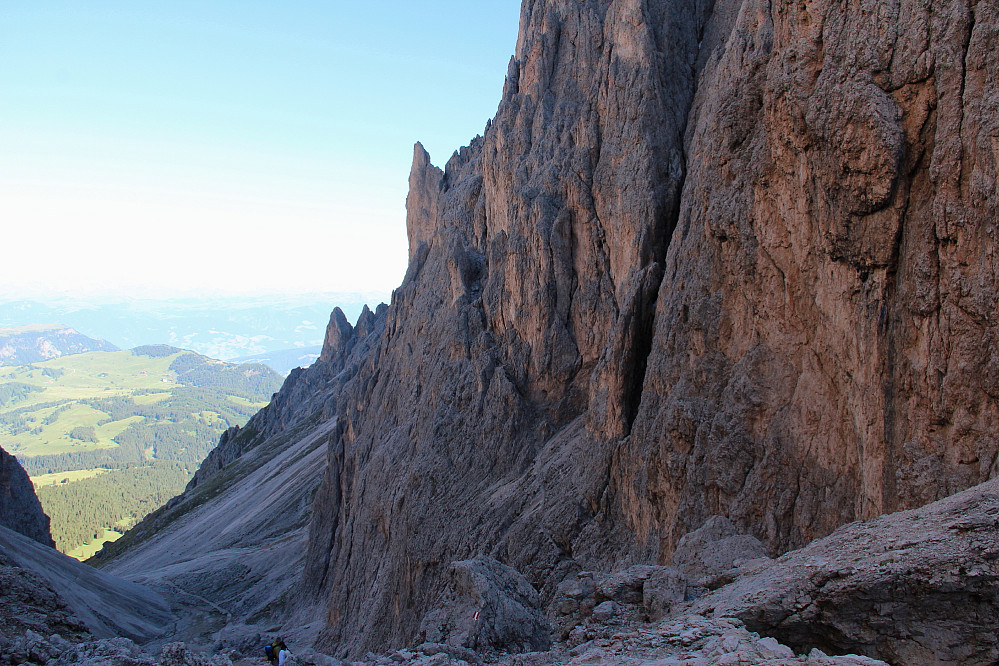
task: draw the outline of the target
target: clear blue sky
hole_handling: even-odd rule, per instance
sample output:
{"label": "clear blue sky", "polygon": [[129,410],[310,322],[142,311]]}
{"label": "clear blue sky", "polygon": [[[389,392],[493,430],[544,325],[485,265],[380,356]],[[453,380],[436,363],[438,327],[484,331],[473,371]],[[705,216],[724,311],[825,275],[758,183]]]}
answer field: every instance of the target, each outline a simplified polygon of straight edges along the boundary
{"label": "clear blue sky", "polygon": [[498,104],[507,64],[515,46],[520,0],[336,2],[135,1],[1,0],[0,23],[0,297],[28,290],[122,289],[132,293],[187,291],[203,286],[222,291],[385,291],[397,286],[406,268],[405,202],[413,142],[422,141],[438,165],[482,130]]}

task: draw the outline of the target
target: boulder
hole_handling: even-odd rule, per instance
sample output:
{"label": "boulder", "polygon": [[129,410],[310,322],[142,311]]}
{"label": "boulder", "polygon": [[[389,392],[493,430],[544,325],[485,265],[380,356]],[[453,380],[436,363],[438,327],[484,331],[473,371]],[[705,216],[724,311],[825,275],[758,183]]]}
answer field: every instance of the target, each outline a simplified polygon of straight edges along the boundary
{"label": "boulder", "polygon": [[899,665],[958,663],[967,666],[994,664],[999,658],[995,619],[999,613],[999,480],[994,480],[919,509],[891,514],[872,521],[854,522],[799,550],[786,554],[764,568],[697,600],[692,611],[739,618],[749,630],[773,637],[802,652],[815,647],[827,653],[858,653]]}
{"label": "boulder", "polygon": [[443,605],[426,616],[420,627],[420,636],[429,643],[439,643],[475,650],[489,649],[522,652],[548,649],[551,644],[551,629],[540,609],[540,600],[537,592],[518,571],[493,559],[481,556],[472,559],[453,563],[451,569],[451,583],[445,594]]}
{"label": "boulder", "polygon": [[684,601],[687,593],[688,582],[685,576],[679,571],[671,567],[657,567],[657,570],[648,576],[643,583],[642,590],[642,605],[649,619],[656,620],[661,618],[668,613],[673,606]]}
{"label": "boulder", "polygon": [[712,516],[699,528],[681,538],[671,560],[671,565],[696,584],[706,587],[715,587],[713,581],[724,573],[749,561],[768,558],[766,550],[762,543],[753,536],[742,534],[732,522],[723,516]]}
{"label": "boulder", "polygon": [[660,567],[649,565],[634,565],[624,570],[612,573],[601,578],[597,584],[595,589],[597,601],[612,600],[623,603],[634,604],[642,602],[644,584],[653,574],[658,572]]}
{"label": "boulder", "polygon": [[686,600],[688,584],[686,577],[675,568],[655,565],[634,565],[616,572],[581,572],[559,584],[549,608],[555,634],[564,640],[568,640],[573,630],[581,625],[648,621],[661,619],[675,605]]}

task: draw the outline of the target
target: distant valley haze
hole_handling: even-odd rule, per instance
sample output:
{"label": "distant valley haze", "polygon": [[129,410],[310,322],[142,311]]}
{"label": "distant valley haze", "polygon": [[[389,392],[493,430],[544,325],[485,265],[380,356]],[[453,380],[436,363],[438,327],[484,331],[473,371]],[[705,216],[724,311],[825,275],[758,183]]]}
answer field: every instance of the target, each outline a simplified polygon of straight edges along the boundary
{"label": "distant valley haze", "polygon": [[56,323],[73,328],[85,335],[106,340],[122,350],[152,344],[166,344],[194,351],[214,359],[265,363],[283,375],[295,367],[310,365],[318,355],[332,309],[339,306],[351,321],[355,321],[366,303],[372,308],[389,299],[389,293],[348,293],[239,296],[161,299],[91,298],[52,298],[45,300],[0,300],[0,329]]}

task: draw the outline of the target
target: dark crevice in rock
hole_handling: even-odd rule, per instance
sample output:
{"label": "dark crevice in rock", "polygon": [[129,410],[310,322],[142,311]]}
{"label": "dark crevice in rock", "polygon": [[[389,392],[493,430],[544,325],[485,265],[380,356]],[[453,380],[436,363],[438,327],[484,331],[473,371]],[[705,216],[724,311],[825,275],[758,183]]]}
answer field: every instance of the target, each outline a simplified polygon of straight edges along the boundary
{"label": "dark crevice in rock", "polygon": [[658,293],[664,274],[660,264],[656,263],[651,267],[652,273],[640,292],[633,311],[635,333],[632,349],[632,357],[625,370],[625,395],[623,400],[625,411],[625,434],[629,433],[639,410],[646,371],[655,335],[655,319]]}

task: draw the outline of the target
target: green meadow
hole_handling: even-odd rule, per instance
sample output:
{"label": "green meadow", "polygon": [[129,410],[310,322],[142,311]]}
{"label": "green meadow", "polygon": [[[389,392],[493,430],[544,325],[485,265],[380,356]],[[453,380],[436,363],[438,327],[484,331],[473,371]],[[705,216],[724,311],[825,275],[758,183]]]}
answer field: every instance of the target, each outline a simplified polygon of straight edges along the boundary
{"label": "green meadow", "polygon": [[282,381],[272,369],[259,364],[231,365],[171,347],[150,346],[129,351],[80,353],[29,365],[0,367],[0,445],[19,460],[31,476],[42,504],[52,521],[53,537],[61,551],[84,559],[180,491],[224,430],[242,423],[267,403]]}

